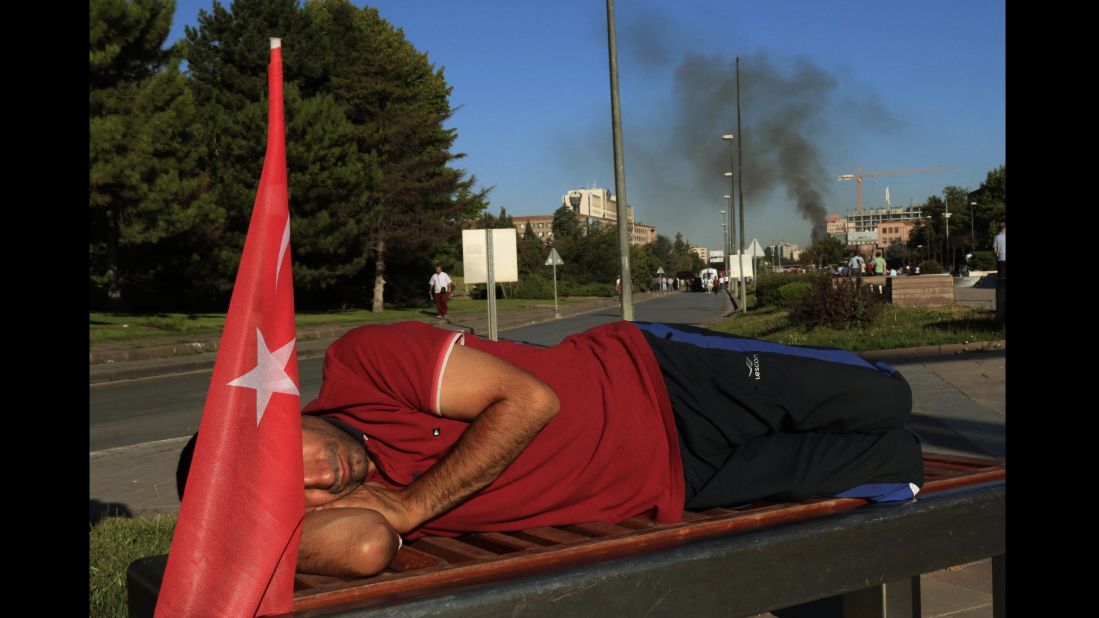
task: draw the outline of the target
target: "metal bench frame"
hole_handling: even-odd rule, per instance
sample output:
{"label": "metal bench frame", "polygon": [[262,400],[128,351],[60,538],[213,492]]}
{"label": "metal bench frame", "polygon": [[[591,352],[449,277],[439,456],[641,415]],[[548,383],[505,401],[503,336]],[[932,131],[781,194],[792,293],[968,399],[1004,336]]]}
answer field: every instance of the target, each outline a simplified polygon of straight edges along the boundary
{"label": "metal bench frame", "polygon": [[[472,535],[456,539],[428,537],[405,546],[386,573],[360,581],[298,575],[295,616],[615,616],[750,615],[834,596],[838,616],[920,616],[919,574],[993,557],[993,616],[1004,615],[1005,565],[1005,467],[997,461],[971,458],[924,456],[928,481],[918,499],[905,503],[876,505],[853,499],[819,499],[796,504],[755,505],[746,509],[717,509],[686,514],[680,523],[660,525],[640,517],[616,525],[594,524]],[[166,555],[139,560],[130,567],[130,616],[151,615]]]}

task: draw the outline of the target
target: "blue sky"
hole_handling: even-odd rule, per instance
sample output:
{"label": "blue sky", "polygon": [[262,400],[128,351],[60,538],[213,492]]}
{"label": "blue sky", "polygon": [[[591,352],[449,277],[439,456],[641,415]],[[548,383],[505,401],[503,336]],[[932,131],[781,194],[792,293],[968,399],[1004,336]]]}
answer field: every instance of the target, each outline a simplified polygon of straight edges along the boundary
{"label": "blue sky", "polygon": [[[863,183],[863,208],[884,206],[887,186],[893,207],[921,203],[950,184],[976,189],[991,169],[1005,163],[1005,1],[997,0],[901,2],[776,0],[767,2],[724,0],[617,0],[615,8],[627,197],[638,219],[671,238],[678,231],[694,244],[720,249],[722,196],[728,192],[729,147],[720,136],[736,128],[735,57],[741,56],[741,131],[747,236],[766,244],[780,239],[807,246],[815,212],[842,213],[855,207],[856,183],[837,181],[835,176],[862,168],[864,173],[947,166],[946,171],[868,178]],[[512,215],[553,213],[566,190],[594,185],[614,189],[605,1],[380,0],[368,3],[441,68],[453,90],[451,102],[458,110],[448,125],[458,129],[455,151],[467,154],[458,164],[488,187],[493,214],[502,206]],[[213,0],[179,0],[169,43],[183,36],[183,25],[196,25],[199,9],[210,9]]]}

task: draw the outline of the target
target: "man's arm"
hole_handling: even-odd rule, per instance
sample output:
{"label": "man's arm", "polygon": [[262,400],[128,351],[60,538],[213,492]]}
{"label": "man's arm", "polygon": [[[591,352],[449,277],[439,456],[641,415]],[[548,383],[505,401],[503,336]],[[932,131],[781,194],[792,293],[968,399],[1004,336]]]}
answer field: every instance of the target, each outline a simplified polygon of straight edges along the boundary
{"label": "man's arm", "polygon": [[366,508],[380,511],[397,532],[405,533],[449,510],[496,479],[552,418],[560,407],[558,397],[548,385],[526,371],[484,352],[458,345],[452,351],[441,383],[440,415],[471,422],[457,443],[440,461],[402,491],[394,491],[366,484],[347,496],[319,508]]}
{"label": "man's arm", "polygon": [[344,577],[367,577],[380,572],[392,561],[400,545],[399,537],[381,514],[370,509],[347,508],[341,509],[309,511],[305,515],[298,556],[297,568],[298,572]]}

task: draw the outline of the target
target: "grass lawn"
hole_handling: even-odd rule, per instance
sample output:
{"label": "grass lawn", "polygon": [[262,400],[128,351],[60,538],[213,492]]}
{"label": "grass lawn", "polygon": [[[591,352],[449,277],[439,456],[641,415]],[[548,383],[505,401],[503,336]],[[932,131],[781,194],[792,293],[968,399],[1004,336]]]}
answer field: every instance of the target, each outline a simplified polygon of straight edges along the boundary
{"label": "grass lawn", "polygon": [[818,328],[810,330],[788,324],[788,310],[767,306],[762,308],[752,307],[750,298],[748,315],[738,314],[725,319],[713,326],[714,330],[772,341],[783,344],[831,347],[856,351],[900,348],[944,344],[999,340],[1004,338],[1004,327],[995,319],[995,311],[956,305],[928,307],[911,307],[887,305],[882,315],[870,324],[845,330]]}
{"label": "grass lawn", "polygon": [[108,517],[93,525],[90,531],[89,562],[90,566],[89,581],[89,615],[94,618],[123,618],[127,617],[126,570],[130,563],[139,558],[168,553],[176,521],[175,515],[157,515],[159,516],[134,518]]}
{"label": "grass lawn", "polygon": [[[90,316],[90,344],[135,342],[151,342],[158,339],[177,339],[181,337],[219,336],[224,325],[225,313],[186,314],[182,313],[132,314],[92,312]],[[363,309],[297,312],[296,325],[301,328],[335,325],[354,325],[375,322],[388,322],[419,319],[435,316],[434,306],[428,304],[425,294],[425,304],[421,307],[390,309],[378,314]],[[501,299],[497,298],[497,311],[525,309],[534,307],[553,308],[553,299]],[[486,301],[463,298],[450,300],[449,307],[452,316],[486,313]],[[571,297],[559,299],[559,306],[594,300],[589,297]]]}

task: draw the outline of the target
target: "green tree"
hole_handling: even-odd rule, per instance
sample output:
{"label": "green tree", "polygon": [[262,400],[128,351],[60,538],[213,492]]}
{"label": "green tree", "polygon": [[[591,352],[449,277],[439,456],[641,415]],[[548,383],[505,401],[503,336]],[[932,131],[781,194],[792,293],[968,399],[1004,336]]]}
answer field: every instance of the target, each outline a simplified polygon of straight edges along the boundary
{"label": "green tree", "polygon": [[302,101],[298,87],[291,83],[285,90],[286,103],[296,111],[287,120],[287,163],[292,215],[293,269],[300,308],[318,308],[366,304],[368,298],[363,288],[348,284],[369,266],[369,254],[365,239],[367,231],[359,214],[366,199],[366,186],[375,181],[380,173],[374,157],[360,157],[353,141],[354,128],[344,115],[341,107],[331,95],[323,94]]}
{"label": "green tree", "polygon": [[197,230],[219,225],[217,209],[212,206],[209,180],[198,167],[205,151],[194,129],[196,111],[193,95],[170,50],[161,49],[168,34],[175,5],[171,0],[95,0],[91,1],[89,154],[90,158],[90,279],[93,307],[104,303],[111,308],[158,306],[180,298],[179,290],[186,287],[186,269],[202,260],[202,250],[192,242]]}
{"label": "green tree", "polygon": [[830,235],[825,235],[810,245],[806,250],[802,252],[801,256],[803,264],[809,264],[813,263],[825,266],[833,264],[841,264],[845,262],[845,258],[846,248],[845,243]]}
{"label": "green tree", "polygon": [[[429,269],[432,256],[453,251],[462,222],[484,211],[486,191],[473,189],[475,178],[448,165],[461,156],[450,152],[456,133],[442,126],[452,113],[448,100],[450,89],[442,74],[373,8],[357,8],[345,0],[318,0],[301,7],[293,0],[236,0],[227,11],[216,1],[210,13],[200,12],[198,28],[187,28],[187,59],[202,112],[202,129],[210,149],[207,174],[218,188],[217,202],[226,207],[225,226],[218,232],[210,276],[227,289],[238,260],[264,152],[267,40],[273,33],[283,37],[288,141],[296,117],[318,122],[318,127],[299,125],[294,139],[317,140],[296,154],[304,165],[304,190],[291,183],[291,217],[303,216],[302,235],[293,237],[294,260],[304,265],[294,273],[306,294],[302,301],[369,303],[374,311],[382,311],[386,297],[420,299],[420,274]],[[337,166],[331,181],[324,184],[324,164]],[[387,295],[388,278],[395,282]]]}
{"label": "green tree", "polygon": [[[307,22],[296,0],[235,0],[228,10],[216,0],[209,11],[199,10],[197,27],[186,26],[182,46],[198,110],[196,130],[206,151],[201,172],[209,179],[213,200],[220,210],[220,225],[210,227],[194,239],[207,257],[191,273],[201,296],[213,296],[212,306],[224,305],[232,289],[250,219],[266,149],[268,96],[267,72],[270,56],[269,38],[276,35],[283,38],[284,109],[287,126],[288,172],[293,142],[290,138],[291,127],[299,113],[298,104],[312,93],[291,90],[298,80]],[[296,185],[289,183],[293,257],[295,265],[302,250],[311,251],[307,240],[297,236],[298,191]],[[301,269],[310,287],[316,283],[309,264]],[[296,300],[309,305],[309,291]],[[295,280],[300,281],[299,268],[295,268]]]}
{"label": "green tree", "polygon": [[498,216],[494,216],[486,210],[478,219],[474,220],[474,225],[476,229],[500,229],[515,228],[513,218],[506,212],[506,208],[501,207]]}
{"label": "green tree", "polygon": [[898,239],[894,238],[884,252],[884,257],[890,265],[906,263],[910,252],[905,245]]}
{"label": "green tree", "polygon": [[563,276],[568,277],[572,283],[613,283],[619,272],[619,263],[617,230],[612,226],[596,226],[590,227],[585,234],[576,233],[559,237],[555,232],[553,244],[565,262]]}
{"label": "green tree", "polygon": [[569,205],[563,205],[555,211],[551,227],[554,239],[562,239],[575,236],[579,233],[580,227],[578,218],[576,214]]}
{"label": "green tree", "polygon": [[[428,265],[425,257],[441,245],[456,242],[461,222],[484,211],[486,191],[473,191],[477,179],[448,165],[463,156],[449,152],[457,132],[442,125],[453,113],[448,101],[451,91],[441,69],[437,69],[373,8],[358,9],[345,0],[320,0],[305,7],[313,18],[314,40],[331,38],[327,34],[354,26],[351,36],[338,37],[317,47],[317,62],[329,72],[328,84],[356,129],[356,141],[360,152],[376,155],[381,173],[370,192],[363,217],[367,222],[369,243],[374,261],[372,311],[382,312],[386,270],[395,267],[397,272],[418,272]],[[419,298],[419,285],[407,286],[403,293]],[[407,281],[410,277],[399,277],[396,281]]]}
{"label": "green tree", "polygon": [[[676,271],[677,262],[674,250],[674,244],[668,237],[658,234],[656,239],[642,247],[643,253],[648,256],[651,257],[657,268],[663,268],[664,272],[669,275],[673,275]],[[656,271],[654,267],[653,271],[654,275]]]}
{"label": "green tree", "polygon": [[1006,221],[1006,166],[1001,165],[997,168],[988,172],[985,180],[978,189],[969,195],[969,200],[978,203],[974,207],[974,223],[976,238],[976,246],[978,250],[991,250],[993,239],[998,232],[999,223]]}
{"label": "green tree", "polygon": [[671,274],[686,273],[696,273],[705,267],[705,263],[695,254],[690,251],[691,245],[683,236],[681,232],[677,232],[674,240],[672,244],[672,251],[673,261]]}

